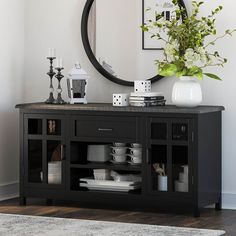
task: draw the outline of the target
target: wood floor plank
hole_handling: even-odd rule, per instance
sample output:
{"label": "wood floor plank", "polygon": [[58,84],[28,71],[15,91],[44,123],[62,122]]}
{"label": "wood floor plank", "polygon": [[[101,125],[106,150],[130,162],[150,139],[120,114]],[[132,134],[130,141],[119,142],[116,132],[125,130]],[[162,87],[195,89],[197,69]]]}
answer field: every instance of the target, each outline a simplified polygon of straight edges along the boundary
{"label": "wood floor plank", "polygon": [[78,204],[61,202],[57,202],[51,206],[46,206],[46,202],[41,200],[36,199],[28,201],[27,206],[19,206],[17,198],[12,200],[0,202],[0,213],[15,214],[29,215],[51,217],[94,220],[103,221],[108,221],[130,223],[150,224],[183,227],[203,228],[210,229],[218,229],[225,230],[227,235],[236,236],[236,211],[230,210],[215,211],[214,209],[203,209],[200,218],[195,218],[188,214],[173,214],[154,212],[131,211],[108,209],[83,208]]}

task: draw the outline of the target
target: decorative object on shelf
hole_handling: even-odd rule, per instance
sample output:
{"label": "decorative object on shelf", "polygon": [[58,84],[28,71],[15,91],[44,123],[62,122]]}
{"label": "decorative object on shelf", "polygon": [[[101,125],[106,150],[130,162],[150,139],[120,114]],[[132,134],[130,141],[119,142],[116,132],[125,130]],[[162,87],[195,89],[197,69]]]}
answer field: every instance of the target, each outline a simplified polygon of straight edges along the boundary
{"label": "decorative object on shelf", "polygon": [[166,174],[165,168],[165,164],[155,163],[154,165],[153,163],[153,167],[156,173],[158,173],[158,191],[168,191],[168,178]]}
{"label": "decorative object on shelf", "polygon": [[[162,14],[157,14],[155,20],[150,19],[148,23],[142,26],[143,32],[149,32],[151,37],[154,39],[165,42],[164,51],[164,60],[156,60],[156,64],[158,68],[158,74],[162,76],[175,76],[182,79],[174,85],[172,100],[175,105],[182,107],[195,107],[201,104],[202,100],[202,94],[200,85],[197,84],[196,78],[200,80],[205,76],[218,80],[222,80],[217,75],[204,72],[204,68],[215,66],[222,66],[228,61],[220,55],[218,51],[213,51],[211,48],[218,40],[223,38],[228,35],[232,35],[235,30],[226,30],[224,34],[221,36],[216,37],[216,16],[224,7],[220,6],[213,10],[207,17],[199,16],[201,5],[205,3],[203,2],[192,1],[192,12],[190,16],[185,15],[182,21],[177,20],[182,16],[185,9],[179,5],[177,0],[172,1],[176,8],[175,11],[177,18],[171,21],[165,20]],[[215,38],[207,40],[208,36],[214,36]],[[169,37],[163,37],[164,32]],[[160,33],[154,31],[159,29]]]}
{"label": "decorative object on shelf", "polygon": [[127,154],[126,156],[127,151],[127,147],[123,146],[111,146],[111,154],[112,158],[111,162],[114,164],[127,164]]}
{"label": "decorative object on shelf", "polygon": [[175,82],[172,93],[172,101],[176,106],[183,107],[195,107],[202,103],[202,92],[200,84],[192,77],[183,76],[181,77],[180,77],[179,81]]}
{"label": "decorative object on shelf", "polygon": [[58,145],[54,151],[53,151],[51,159],[52,162],[60,162],[62,160],[61,153],[62,149],[61,151],[61,145]]}
{"label": "decorative object on shelf", "polygon": [[134,81],[134,90],[136,93],[145,92],[151,92],[151,81]]}
{"label": "decorative object on shelf", "polygon": [[161,106],[165,105],[166,100],[162,94],[163,93],[153,92],[148,92],[140,93],[142,92],[137,93],[135,92],[130,94],[129,103],[132,106],[146,107],[155,106]]}
{"label": "decorative object on shelf", "polygon": [[53,85],[53,81],[52,81],[55,74],[56,74],[53,69],[53,62],[56,58],[56,50],[53,48],[49,48],[48,50],[48,54],[47,58],[50,62],[50,69],[48,73],[47,74],[50,78],[49,94],[49,98],[44,102],[47,104],[53,104],[55,100],[53,95],[54,89]]}
{"label": "decorative object on shelf", "polygon": [[110,170],[106,169],[95,169],[93,170],[94,176],[94,180],[110,180],[111,178]]}
{"label": "decorative object on shelf", "polygon": [[[171,22],[172,20],[176,19],[176,16],[175,9],[180,6],[185,10],[184,14],[188,14],[185,12],[187,11],[183,0],[179,0],[177,1],[179,6],[174,5],[172,1],[173,0],[167,0],[163,1],[159,0],[143,0],[143,25],[144,25],[148,24],[149,20],[155,21],[156,19],[157,14],[161,14],[162,15],[164,20]],[[143,31],[142,38],[142,44],[143,50],[162,50],[164,46],[164,41],[162,42],[160,41],[156,41],[154,37],[150,37],[149,32],[145,31]],[[166,36],[165,32],[160,32],[160,30],[156,28],[156,33],[160,33],[164,37]]]}
{"label": "decorative object on shelf", "polygon": [[184,171],[179,173],[179,179],[175,181],[175,191],[178,192],[188,192],[188,181],[189,183],[188,179],[189,175],[188,177],[188,165],[184,165],[186,166],[182,166],[184,170]]}
{"label": "decorative object on shelf", "polygon": [[127,192],[128,192],[132,190],[140,189],[141,187],[141,182],[137,181],[129,180],[131,181],[123,181],[105,180],[95,180],[91,178],[81,178],[80,181],[81,182],[80,185],[81,187],[85,187],[89,189],[90,190],[110,191]]}
{"label": "decorative object on shelf", "polygon": [[62,178],[62,162],[60,161],[54,161],[56,162],[52,161],[54,162],[49,162],[48,165],[48,184],[61,184]]}
{"label": "decorative object on shelf", "polygon": [[56,130],[56,121],[54,120],[48,120],[48,134],[51,134],[49,135],[54,134],[55,134]]}
{"label": "decorative object on shelf", "polygon": [[80,64],[78,63],[80,62],[76,62],[74,67],[72,69],[68,74],[67,80],[68,94],[68,95],[70,99],[70,104],[87,104],[87,97],[86,99],[87,94],[87,90],[88,80],[90,77],[85,70],[82,69]]}
{"label": "decorative object on shelf", "polygon": [[119,107],[124,106],[129,106],[129,94],[113,94],[113,106],[121,106]]}
{"label": "decorative object on shelf", "polygon": [[127,156],[123,154],[124,155],[116,154],[111,154],[113,159],[113,160],[110,161],[114,164],[127,164]]}
{"label": "decorative object on shelf", "polygon": [[111,176],[114,180],[115,181],[119,182],[126,181],[141,182],[142,180],[142,178],[140,174],[119,174],[119,173],[115,171],[111,171]]}
{"label": "decorative object on shelf", "polygon": [[58,81],[58,85],[57,92],[58,93],[57,98],[54,102],[54,104],[66,104],[66,103],[62,98],[61,93],[62,95],[61,81],[63,77],[64,79],[64,74],[63,76],[61,72],[64,68],[63,67],[63,63],[61,58],[60,60],[56,60],[56,65],[55,69],[57,70],[57,74],[54,76],[56,77]]}
{"label": "decorative object on shelf", "polygon": [[87,152],[87,161],[94,162],[106,162],[110,160],[111,159],[110,152],[110,145],[88,145]]}

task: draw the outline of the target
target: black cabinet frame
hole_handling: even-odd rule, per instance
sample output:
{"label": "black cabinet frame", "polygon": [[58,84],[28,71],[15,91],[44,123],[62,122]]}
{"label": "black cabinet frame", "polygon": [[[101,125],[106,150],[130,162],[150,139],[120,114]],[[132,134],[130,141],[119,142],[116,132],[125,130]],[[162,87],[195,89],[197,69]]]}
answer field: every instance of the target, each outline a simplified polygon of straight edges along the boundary
{"label": "black cabinet frame", "polygon": [[[199,216],[200,212],[200,208],[212,204],[216,204],[216,209],[221,210],[221,110],[212,112],[195,113],[190,110],[190,113],[174,112],[161,112],[107,111],[74,111],[72,105],[69,110],[42,109],[27,109],[27,107],[20,107],[20,194],[20,204],[26,204],[26,198],[31,197],[38,197],[55,200],[65,200],[78,201],[82,203],[87,202],[95,202],[98,204],[108,204],[123,207],[131,207],[146,208],[150,210],[167,209],[171,211],[179,210],[182,211],[191,211],[195,216]],[[106,164],[100,165],[91,163],[85,164],[74,164],[70,162],[71,146],[71,142],[114,142],[141,143],[143,146],[143,164],[139,167],[128,167],[130,166],[119,167]],[[105,168],[117,170],[132,171],[139,171],[142,175],[142,187],[141,192],[137,194],[100,191],[84,191],[71,189],[71,171],[95,169],[93,168]],[[65,149],[65,157],[63,160],[63,173],[62,184],[58,186],[47,184],[45,179],[43,183],[29,183],[27,174],[28,172],[28,148],[27,144],[29,139],[42,140],[43,144],[43,172],[47,175],[46,150],[46,144],[47,140],[56,140],[61,142]],[[150,158],[153,145],[166,145],[167,149],[167,172],[171,174],[168,178],[169,191],[165,192],[152,191],[150,170],[151,170]],[[96,122],[102,120],[110,124],[115,126],[110,128],[114,130],[119,122],[128,122],[132,121],[135,128],[128,130],[130,138],[120,137],[117,138],[112,136],[94,133],[90,129],[90,133],[87,137],[76,135],[75,120],[86,120],[87,117],[90,122]],[[189,192],[186,193],[173,191],[173,179],[171,175],[172,171],[172,146],[184,146],[188,148],[189,180]],[[167,140],[156,140],[151,138],[151,124],[156,122],[167,123]],[[176,123],[186,124],[188,128],[187,134],[187,140],[172,140],[172,124]],[[52,119],[61,120],[61,135],[52,136],[46,134],[46,123],[47,119]],[[38,135],[28,134],[28,119],[43,119],[42,127],[43,133]],[[118,126],[124,129],[127,133],[126,126]]]}

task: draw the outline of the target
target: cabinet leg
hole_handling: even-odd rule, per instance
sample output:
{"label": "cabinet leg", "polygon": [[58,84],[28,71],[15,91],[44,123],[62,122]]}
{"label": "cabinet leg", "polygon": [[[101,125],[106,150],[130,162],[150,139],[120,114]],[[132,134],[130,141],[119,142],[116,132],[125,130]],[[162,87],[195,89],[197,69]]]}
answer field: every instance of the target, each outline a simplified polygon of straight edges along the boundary
{"label": "cabinet leg", "polygon": [[195,218],[200,217],[200,209],[196,207],[195,209],[194,207],[193,216],[193,217],[197,217]]}
{"label": "cabinet leg", "polygon": [[53,204],[53,200],[51,199],[46,199],[46,205],[48,206],[52,206]]}
{"label": "cabinet leg", "polygon": [[215,210],[217,211],[221,211],[222,209],[222,199],[223,198],[219,197],[219,201],[215,204]]}
{"label": "cabinet leg", "polygon": [[19,200],[19,205],[22,206],[26,206],[26,197],[20,197]]}

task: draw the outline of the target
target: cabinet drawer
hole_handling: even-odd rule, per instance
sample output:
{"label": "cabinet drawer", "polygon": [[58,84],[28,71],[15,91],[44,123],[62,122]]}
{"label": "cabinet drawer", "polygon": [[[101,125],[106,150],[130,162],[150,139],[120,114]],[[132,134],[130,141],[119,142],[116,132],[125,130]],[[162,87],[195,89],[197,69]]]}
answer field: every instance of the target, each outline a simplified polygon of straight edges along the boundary
{"label": "cabinet drawer", "polygon": [[73,133],[74,131],[74,136],[77,137],[93,137],[114,138],[137,139],[137,118],[133,117],[115,117],[89,116],[85,116],[83,117],[77,117],[73,120],[74,126],[72,130]]}

